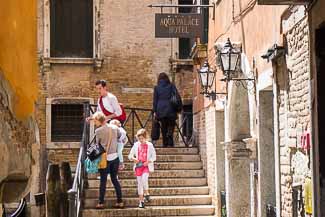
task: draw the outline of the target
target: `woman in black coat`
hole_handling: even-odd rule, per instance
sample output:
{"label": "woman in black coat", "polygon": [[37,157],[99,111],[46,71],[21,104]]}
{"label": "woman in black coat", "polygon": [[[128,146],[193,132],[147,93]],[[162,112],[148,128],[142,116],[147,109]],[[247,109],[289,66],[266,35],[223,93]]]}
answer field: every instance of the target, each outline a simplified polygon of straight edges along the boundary
{"label": "woman in black coat", "polygon": [[173,135],[175,127],[177,116],[177,112],[171,104],[170,99],[172,94],[173,88],[177,89],[170,81],[166,73],[160,73],[158,77],[157,85],[154,89],[153,104],[153,109],[155,118],[160,122],[163,140],[163,147],[174,147]]}

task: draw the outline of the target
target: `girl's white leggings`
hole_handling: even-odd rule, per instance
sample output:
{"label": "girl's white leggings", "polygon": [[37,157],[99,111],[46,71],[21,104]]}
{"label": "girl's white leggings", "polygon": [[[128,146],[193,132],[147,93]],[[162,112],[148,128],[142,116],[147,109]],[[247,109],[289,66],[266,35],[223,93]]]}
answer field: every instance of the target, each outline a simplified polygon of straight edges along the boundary
{"label": "girl's white leggings", "polygon": [[148,190],[149,188],[148,180],[149,176],[149,173],[143,173],[142,176],[137,176],[138,191],[138,195],[142,195],[144,194],[144,190]]}

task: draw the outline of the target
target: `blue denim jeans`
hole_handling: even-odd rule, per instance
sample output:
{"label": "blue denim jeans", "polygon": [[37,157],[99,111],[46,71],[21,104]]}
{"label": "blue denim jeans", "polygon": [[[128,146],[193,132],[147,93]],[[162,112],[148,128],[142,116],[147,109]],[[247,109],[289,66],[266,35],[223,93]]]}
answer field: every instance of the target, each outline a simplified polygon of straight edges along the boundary
{"label": "blue denim jeans", "polygon": [[105,169],[99,169],[100,176],[99,203],[103,204],[106,190],[106,186],[108,173],[110,174],[110,176],[113,186],[114,186],[117,198],[117,202],[120,203],[122,202],[122,193],[120,184],[117,178],[118,171],[119,165],[119,158],[116,158],[116,159],[112,161],[108,161],[108,167]]}

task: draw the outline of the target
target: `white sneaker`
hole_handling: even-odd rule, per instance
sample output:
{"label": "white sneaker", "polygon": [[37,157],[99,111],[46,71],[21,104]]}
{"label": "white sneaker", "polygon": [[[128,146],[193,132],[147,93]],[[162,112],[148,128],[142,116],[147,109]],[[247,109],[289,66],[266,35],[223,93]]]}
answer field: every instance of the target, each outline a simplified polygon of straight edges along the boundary
{"label": "white sneaker", "polygon": [[139,207],[140,208],[145,208],[145,205],[143,201],[140,201],[139,204],[138,208]]}

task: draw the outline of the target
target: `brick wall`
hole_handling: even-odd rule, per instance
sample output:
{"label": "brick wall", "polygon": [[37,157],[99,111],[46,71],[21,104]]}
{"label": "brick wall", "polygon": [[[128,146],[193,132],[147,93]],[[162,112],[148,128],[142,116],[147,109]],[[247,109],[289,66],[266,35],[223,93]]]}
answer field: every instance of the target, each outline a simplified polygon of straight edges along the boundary
{"label": "brick wall", "polygon": [[201,155],[205,154],[206,162],[206,170],[210,192],[214,194],[215,190],[216,168],[216,137],[216,119],[215,108],[214,106],[210,106],[210,107],[206,109],[205,114],[206,118],[205,122],[206,140],[206,148],[201,151]]}
{"label": "brick wall", "polygon": [[[51,64],[50,67],[41,61],[41,69],[39,73],[40,84],[39,85],[39,94],[36,106],[37,121],[39,126],[40,132],[43,167],[43,182],[46,171],[46,163],[47,159],[51,162],[60,162],[64,160],[71,161],[74,165],[78,146],[73,149],[66,145],[54,148],[48,148],[46,153],[47,142],[46,133],[47,129],[46,118],[46,99],[60,97],[69,97],[72,99],[78,97],[94,98],[95,103],[98,96],[93,85],[97,79],[106,79],[108,82],[108,89],[117,96],[120,102],[127,106],[151,108],[152,104],[152,92],[153,88],[156,83],[157,75],[161,72],[165,72],[169,73],[170,67],[169,61],[171,53],[171,39],[156,39],[154,36],[154,18],[155,10],[147,7],[150,4],[162,2],[149,0],[139,1],[128,0],[126,1],[102,0],[98,0],[99,9],[98,24],[100,32],[100,52],[103,59],[103,63],[100,71],[96,71],[93,64],[77,64],[69,63]],[[40,60],[47,51],[48,43],[46,37],[47,33],[44,27],[46,25],[46,11],[44,7],[50,3],[46,0],[38,0],[38,48],[39,58]]]}
{"label": "brick wall", "polygon": [[203,110],[197,113],[194,113],[193,118],[193,131],[194,135],[195,145],[199,147],[204,170],[206,171],[207,167],[206,147],[206,133],[205,120],[206,122],[205,114],[205,110]]}
{"label": "brick wall", "polygon": [[[152,92],[150,91],[156,83],[157,75],[161,72],[170,72],[169,58],[171,53],[171,39],[156,39],[154,36],[154,14],[156,11],[147,7],[149,4],[158,3],[160,1],[143,0],[145,1],[135,1],[131,0],[123,1],[118,1],[110,0],[108,1],[100,1],[101,19],[100,18],[101,34],[101,41],[102,55],[104,62],[101,76],[109,80],[111,84],[110,89],[119,96],[121,101],[126,104],[132,106],[151,107]],[[148,88],[145,91],[138,88]],[[130,91],[126,91],[126,88],[131,88]]]}
{"label": "brick wall", "polygon": [[[308,167],[300,164],[299,168],[304,168],[304,171],[298,171],[292,160],[298,156],[298,152],[306,156],[302,164],[307,164],[308,155],[304,150],[300,148],[300,136],[305,132],[310,132],[311,127],[309,92],[310,91],[309,78],[310,74],[309,65],[309,43],[308,20],[306,16],[300,21],[294,25],[290,25],[290,17],[286,20],[290,27],[285,34],[285,38],[287,42],[288,50],[288,54],[286,58],[287,71],[285,68],[285,62],[280,60],[277,66],[277,84],[279,88],[278,96],[279,108],[279,134],[280,156],[281,188],[282,213],[281,216],[292,216],[292,203],[293,205],[292,190],[293,186],[299,184],[303,184],[310,171]],[[297,16],[296,14],[292,14],[291,16]]]}
{"label": "brick wall", "polygon": [[193,70],[187,69],[182,69],[178,72],[176,73],[176,77],[175,82],[180,93],[182,97],[184,104],[188,104],[192,103],[193,93],[193,84],[194,74]]}
{"label": "brick wall", "polygon": [[205,111],[205,124],[206,142],[205,149],[201,149],[201,154],[202,158],[206,160],[206,170],[210,195],[212,195],[213,202],[217,207],[216,213],[220,213],[221,206],[220,201],[220,191],[225,190],[225,170],[224,163],[225,159],[224,157],[225,153],[222,142],[224,142],[224,112],[220,110],[216,110],[216,108],[212,103]]}

